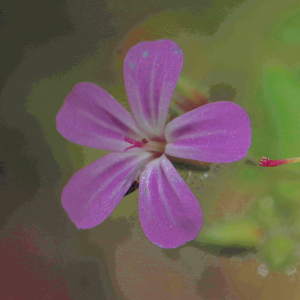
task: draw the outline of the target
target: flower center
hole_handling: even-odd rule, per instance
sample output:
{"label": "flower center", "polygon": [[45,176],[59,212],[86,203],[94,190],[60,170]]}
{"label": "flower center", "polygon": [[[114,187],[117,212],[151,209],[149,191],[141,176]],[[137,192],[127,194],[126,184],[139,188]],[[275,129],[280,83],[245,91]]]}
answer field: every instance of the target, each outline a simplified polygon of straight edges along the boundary
{"label": "flower center", "polygon": [[145,151],[147,151],[163,153],[165,150],[166,143],[164,142],[154,141],[150,141],[150,144],[146,138],[144,138],[140,141],[137,141],[125,136],[124,141],[128,142],[129,143],[133,145],[128,147],[123,151],[126,151],[133,148],[141,148],[143,147]]}

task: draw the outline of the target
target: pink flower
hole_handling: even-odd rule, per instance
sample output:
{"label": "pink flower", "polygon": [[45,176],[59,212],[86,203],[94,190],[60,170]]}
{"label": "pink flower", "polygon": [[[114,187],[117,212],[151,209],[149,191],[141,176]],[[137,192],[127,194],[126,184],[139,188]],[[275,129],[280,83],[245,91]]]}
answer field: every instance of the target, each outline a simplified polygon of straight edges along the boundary
{"label": "pink flower", "polygon": [[91,228],[103,222],[115,208],[136,178],[140,175],[139,202],[139,211],[141,224],[146,235],[151,242],[163,248],[174,248],[194,239],[202,227],[202,212],[198,201],[171,163],[168,157],[173,157],[218,163],[227,163],[239,160],[245,156],[251,143],[251,134],[250,121],[245,110],[238,105],[230,102],[219,102],[207,104],[182,115],[165,125],[172,95],[181,71],[183,62],[183,54],[178,45],[170,40],[159,40],[152,42],[141,42],[129,50],[124,62],[124,81],[132,116],[125,108],[103,89],[92,83],[80,83],[74,86],[57,115],[57,130],[67,139],[75,143],[94,148],[113,151],[76,173],[70,180],[62,192],[62,203],[70,218],[79,229]]}

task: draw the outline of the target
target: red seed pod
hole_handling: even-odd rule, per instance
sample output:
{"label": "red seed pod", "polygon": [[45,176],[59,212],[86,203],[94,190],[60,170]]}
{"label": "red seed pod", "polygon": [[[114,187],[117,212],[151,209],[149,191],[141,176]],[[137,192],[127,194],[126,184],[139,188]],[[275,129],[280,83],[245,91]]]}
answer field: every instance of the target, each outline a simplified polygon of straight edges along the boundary
{"label": "red seed pod", "polygon": [[287,164],[295,163],[300,162],[300,157],[287,159],[272,160],[266,157],[262,157],[262,159],[259,163],[260,166],[267,167],[273,167],[282,165]]}

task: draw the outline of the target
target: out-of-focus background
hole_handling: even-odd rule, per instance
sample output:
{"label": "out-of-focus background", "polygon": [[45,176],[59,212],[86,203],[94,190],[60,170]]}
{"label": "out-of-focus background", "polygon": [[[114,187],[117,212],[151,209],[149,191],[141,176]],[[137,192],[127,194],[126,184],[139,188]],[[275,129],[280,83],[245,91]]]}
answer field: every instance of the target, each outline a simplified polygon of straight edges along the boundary
{"label": "out-of-focus background", "polygon": [[[262,155],[276,159],[300,156],[300,79],[300,5],[298,0],[231,0],[176,1],[162,0],[84,0],[20,1],[2,0],[0,4],[0,201],[0,300],[85,299],[199,299],[208,300],[235,299],[250,300],[299,299],[298,250],[298,205],[300,177],[300,164],[265,169],[257,166]],[[154,245],[145,237],[138,218],[138,191],[124,198],[108,219],[100,225],[90,230],[77,230],[61,206],[60,195],[64,186],[75,172],[106,153],[72,144],[66,140],[56,131],[55,116],[73,85],[83,81],[91,81],[106,89],[127,108],[122,69],[123,60],[128,50],[139,41],[169,38],[178,43],[184,54],[183,76],[192,80],[211,101],[234,101],[246,109],[251,119],[253,132],[252,144],[247,158],[234,164],[213,166],[203,176],[195,171],[185,172],[184,176],[200,201],[204,216],[204,230],[215,224],[243,218],[260,199],[270,199],[281,215],[277,222],[263,214],[256,218],[267,234],[263,235],[261,244],[247,254],[232,248],[216,249],[192,242],[176,249],[164,250]],[[275,235],[290,239],[294,246],[290,250],[272,242],[265,246]],[[256,210],[251,216],[255,219]]]}

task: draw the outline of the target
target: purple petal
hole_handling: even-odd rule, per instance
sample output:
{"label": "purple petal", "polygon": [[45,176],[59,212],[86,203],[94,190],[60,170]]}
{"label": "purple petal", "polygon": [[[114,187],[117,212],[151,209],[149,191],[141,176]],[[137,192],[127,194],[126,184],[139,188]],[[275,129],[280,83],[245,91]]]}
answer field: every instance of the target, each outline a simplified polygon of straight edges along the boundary
{"label": "purple petal", "polygon": [[152,42],[142,42],[131,48],[126,57],[124,63],[124,75],[125,85],[129,103],[135,120],[141,130],[150,136],[160,136],[163,132],[168,113],[170,102],[182,68],[183,60],[183,55],[181,50],[177,44],[170,40],[159,40]]}
{"label": "purple petal", "polygon": [[146,236],[153,243],[164,248],[174,248],[182,245],[189,241],[195,239],[202,227],[202,212],[198,201],[166,156],[162,155],[161,157],[149,163],[141,174],[140,180],[139,199],[139,208],[140,220]]}
{"label": "purple petal", "polygon": [[250,120],[245,110],[238,105],[231,102],[215,102],[203,106],[184,114],[170,122],[165,129],[165,135],[168,143],[165,152],[169,155],[176,157],[215,163],[227,163],[239,160],[246,156],[247,151],[251,144],[251,133]]}
{"label": "purple petal", "polygon": [[103,222],[111,213],[123,197],[148,161],[151,160],[151,154],[142,151],[131,153],[110,153],[101,158],[78,172],[73,176],[65,187],[62,194],[62,203],[70,218],[79,229],[91,228]]}
{"label": "purple petal", "polygon": [[93,83],[83,82],[74,86],[72,92],[67,96],[63,105],[56,117],[57,129],[63,137],[75,143],[94,148],[113,151],[123,151],[129,144],[123,140],[124,136],[129,136],[133,139],[137,140],[141,139],[141,133],[137,127],[130,113],[107,92]]}

